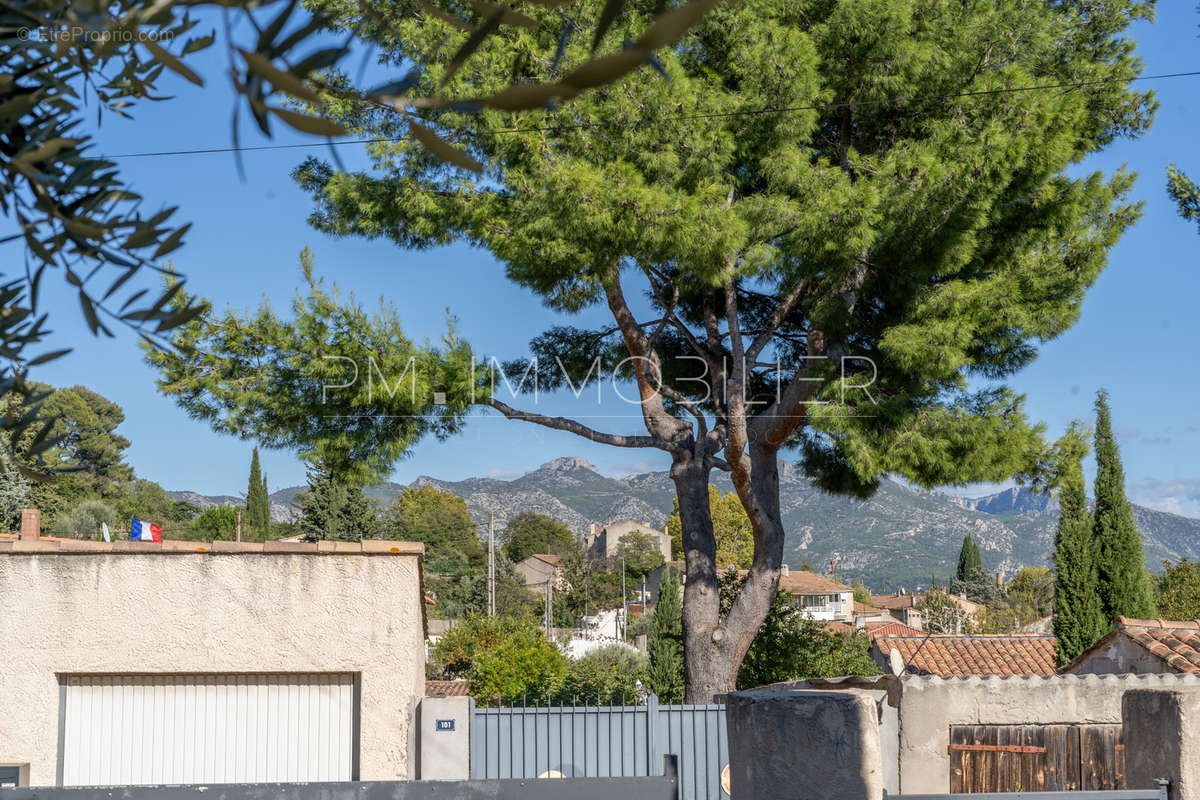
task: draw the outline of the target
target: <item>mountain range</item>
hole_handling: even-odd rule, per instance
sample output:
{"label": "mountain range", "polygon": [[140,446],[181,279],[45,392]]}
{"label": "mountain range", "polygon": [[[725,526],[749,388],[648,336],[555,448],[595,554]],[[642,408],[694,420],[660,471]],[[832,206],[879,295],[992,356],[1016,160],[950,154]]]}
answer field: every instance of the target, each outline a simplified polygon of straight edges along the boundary
{"label": "mountain range", "polygon": [[[922,490],[885,478],[872,498],[861,500],[824,493],[791,464],[780,463],[780,484],[783,519],[786,530],[785,561],[795,568],[806,560],[821,572],[833,567],[842,580],[861,578],[874,589],[919,588],[933,574],[945,579],[953,571],[963,536],[970,534],[981,550],[985,567],[1012,575],[1020,566],[1048,566],[1059,510],[1056,498],[1019,487],[976,498],[965,498],[939,491]],[[666,471],[637,474],[621,478],[605,477],[583,458],[558,458],[513,480],[480,477],[450,482],[422,475],[412,485],[430,485],[463,498],[482,531],[491,511],[498,531],[518,512],[529,510],[555,517],[580,534],[609,520],[638,520],[660,529],[673,506],[674,488]],[[1148,567],[1159,571],[1163,560],[1200,559],[1200,521],[1135,505],[1134,517],[1142,536]],[[271,494],[273,519],[284,521],[293,517],[292,501],[304,487],[290,487]],[[243,504],[242,498],[173,491],[172,496],[199,506]],[[385,506],[404,486],[388,482],[367,488],[366,494]],[[727,475],[714,472],[714,484],[723,492],[733,490]]]}

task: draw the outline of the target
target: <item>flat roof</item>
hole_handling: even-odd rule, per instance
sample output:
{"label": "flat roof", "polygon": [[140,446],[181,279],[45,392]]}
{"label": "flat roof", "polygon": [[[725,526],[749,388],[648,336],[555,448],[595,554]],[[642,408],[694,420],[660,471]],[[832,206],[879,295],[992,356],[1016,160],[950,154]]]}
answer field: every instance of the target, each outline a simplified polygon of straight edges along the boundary
{"label": "flat roof", "polygon": [[258,542],[214,541],[210,542],[165,540],[160,543],[123,540],[107,542],[57,537],[43,537],[36,539],[22,539],[12,534],[0,534],[0,554],[53,554],[80,555],[102,553],[131,554],[285,554],[336,555],[424,555],[423,543],[372,539],[360,541],[323,540],[315,542],[297,542],[273,540]]}

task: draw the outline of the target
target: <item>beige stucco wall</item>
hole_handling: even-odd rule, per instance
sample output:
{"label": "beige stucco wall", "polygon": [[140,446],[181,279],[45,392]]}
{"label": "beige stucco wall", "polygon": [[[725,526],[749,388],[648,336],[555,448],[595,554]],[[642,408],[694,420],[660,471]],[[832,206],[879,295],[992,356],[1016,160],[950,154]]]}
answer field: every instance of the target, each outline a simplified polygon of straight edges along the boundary
{"label": "beige stucco wall", "polygon": [[1074,674],[1156,674],[1165,673],[1172,674],[1176,672],[1164,660],[1150,653],[1143,647],[1133,642],[1123,633],[1107,636],[1070,665],[1069,671]]}
{"label": "beige stucco wall", "polygon": [[1200,675],[1057,675],[1053,676],[974,677],[956,678],[906,676],[890,684],[889,702],[899,709],[899,792],[906,794],[949,792],[949,734],[951,725],[1122,724],[1122,697],[1127,690],[1200,686]]}
{"label": "beige stucco wall", "polygon": [[367,780],[410,778],[410,733],[415,703],[423,694],[423,600],[420,577],[420,546],[394,542],[286,547],[271,552],[249,544],[236,553],[197,552],[191,543],[168,552],[148,543],[99,544],[91,552],[56,552],[54,542],[31,543],[26,553],[19,541],[0,548],[0,763],[28,763],[30,785],[53,785],[57,777],[60,673],[352,672],[361,674],[359,778]]}

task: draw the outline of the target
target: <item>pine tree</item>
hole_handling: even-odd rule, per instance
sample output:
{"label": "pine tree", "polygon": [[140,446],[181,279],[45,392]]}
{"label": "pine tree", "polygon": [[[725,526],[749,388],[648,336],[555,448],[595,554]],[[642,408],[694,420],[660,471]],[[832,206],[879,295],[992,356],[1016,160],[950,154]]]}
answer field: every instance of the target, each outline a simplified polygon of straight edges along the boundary
{"label": "pine tree", "polygon": [[253,449],[246,499],[246,523],[249,530],[255,537],[265,537],[269,531],[270,513],[270,503],[266,487],[265,479],[261,472],[259,456],[257,447]]}
{"label": "pine tree", "polygon": [[652,628],[648,644],[648,652],[650,663],[647,673],[647,688],[663,702],[672,703],[682,702],[684,690],[684,667],[682,633],[682,606],[677,575],[674,570],[668,569],[661,582],[652,618]]}
{"label": "pine tree", "polygon": [[1081,654],[1104,634],[1105,626],[1098,589],[1098,578],[1095,547],[1092,537],[1092,518],[1087,507],[1080,461],[1087,447],[1076,426],[1059,445],[1067,448],[1060,466],[1060,516],[1054,542],[1055,588],[1054,601],[1054,630],[1059,661],[1064,664]]}
{"label": "pine tree", "polygon": [[301,516],[299,525],[302,533],[309,540],[329,539],[356,540],[377,535],[379,520],[374,505],[363,493],[361,486],[340,478],[326,465],[317,462],[308,468],[308,489],[299,497]]}
{"label": "pine tree", "polygon": [[969,533],[964,539],[960,551],[955,578],[956,582],[964,582],[973,579],[977,569],[982,569],[981,554]]}
{"label": "pine tree", "polygon": [[1119,616],[1150,618],[1156,614],[1150,584],[1145,569],[1141,538],[1133,520],[1132,509],[1125,495],[1123,470],[1117,445],[1112,432],[1107,391],[1100,390],[1095,405],[1097,415],[1095,442],[1097,470],[1095,482],[1095,511],[1093,521],[1093,539],[1096,548],[1099,596],[1104,617],[1110,622]]}

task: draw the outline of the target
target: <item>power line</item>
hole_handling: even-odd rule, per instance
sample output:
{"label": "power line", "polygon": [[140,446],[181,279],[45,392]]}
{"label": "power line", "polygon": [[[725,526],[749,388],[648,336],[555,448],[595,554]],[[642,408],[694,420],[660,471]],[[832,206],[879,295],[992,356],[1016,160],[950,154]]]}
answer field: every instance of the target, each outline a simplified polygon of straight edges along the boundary
{"label": "power line", "polygon": [[[603,127],[626,127],[668,120],[679,121],[789,113],[804,111],[826,111],[906,104],[931,100],[945,100],[1063,89],[1092,87],[1114,84],[1200,76],[1200,70],[1193,71],[1140,76],[1132,78],[1099,80],[981,90],[949,94],[930,95],[863,101],[847,101],[839,103],[761,108],[745,110],[674,115],[621,122],[589,122],[497,129],[487,132],[495,135],[519,134]],[[217,147],[196,149],[119,154],[104,157],[110,159],[156,157],[246,152],[385,143],[404,141],[408,136],[269,145]]]}

